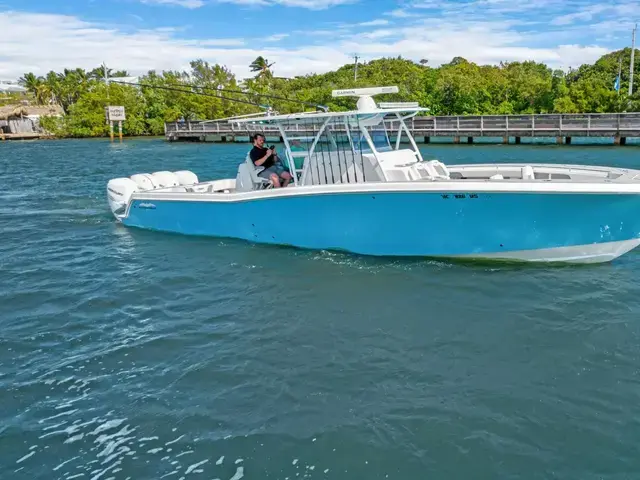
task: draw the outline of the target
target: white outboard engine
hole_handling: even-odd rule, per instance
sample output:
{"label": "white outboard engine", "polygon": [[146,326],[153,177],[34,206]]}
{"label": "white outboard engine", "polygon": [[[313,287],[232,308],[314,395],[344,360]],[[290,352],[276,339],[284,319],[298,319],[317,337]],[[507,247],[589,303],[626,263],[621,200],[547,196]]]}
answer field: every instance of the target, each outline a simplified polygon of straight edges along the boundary
{"label": "white outboard engine", "polygon": [[136,182],[129,178],[116,178],[109,181],[107,185],[107,195],[110,208],[115,217],[119,220],[123,217],[130,199],[133,193],[140,191]]}
{"label": "white outboard engine", "polygon": [[152,176],[157,184],[160,188],[180,186],[180,182],[174,173],[169,171],[160,171],[152,174]]}
{"label": "white outboard engine", "polygon": [[190,171],[186,170],[178,171],[172,173],[177,177],[178,181],[181,186],[189,186],[194,185],[198,183],[198,178],[196,174]]}
{"label": "white outboard engine", "polygon": [[130,177],[131,180],[135,182],[138,187],[140,191],[152,190],[159,187],[156,177],[155,179],[151,174],[145,173],[140,174],[135,174]]}

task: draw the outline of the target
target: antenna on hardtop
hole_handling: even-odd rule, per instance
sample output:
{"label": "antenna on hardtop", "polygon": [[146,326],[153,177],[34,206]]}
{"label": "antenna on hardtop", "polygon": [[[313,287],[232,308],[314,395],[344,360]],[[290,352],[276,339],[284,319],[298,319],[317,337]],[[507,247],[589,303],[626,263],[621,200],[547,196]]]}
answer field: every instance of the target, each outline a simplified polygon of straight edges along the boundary
{"label": "antenna on hardtop", "polygon": [[399,92],[398,86],[389,86],[385,87],[362,88],[354,89],[350,89],[332,90],[332,97],[345,97],[352,96],[359,97],[357,104],[357,111],[375,111],[377,108],[376,104],[372,97],[372,96],[380,94],[397,93]]}

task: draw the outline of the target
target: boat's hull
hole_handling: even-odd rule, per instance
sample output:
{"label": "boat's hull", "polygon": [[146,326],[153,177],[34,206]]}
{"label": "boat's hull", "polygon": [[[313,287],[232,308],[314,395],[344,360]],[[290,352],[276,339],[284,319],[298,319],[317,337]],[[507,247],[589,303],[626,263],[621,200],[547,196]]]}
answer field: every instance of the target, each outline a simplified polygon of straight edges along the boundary
{"label": "boat's hull", "polygon": [[125,225],[180,234],[237,238],[260,243],[287,245],[311,249],[341,250],[360,254],[382,256],[415,256],[521,260],[526,261],[597,262],[610,261],[640,244],[640,194],[586,193],[516,193],[386,192],[364,191],[293,195],[274,195],[258,198],[220,201],[213,198],[194,200],[134,199],[122,221]]}

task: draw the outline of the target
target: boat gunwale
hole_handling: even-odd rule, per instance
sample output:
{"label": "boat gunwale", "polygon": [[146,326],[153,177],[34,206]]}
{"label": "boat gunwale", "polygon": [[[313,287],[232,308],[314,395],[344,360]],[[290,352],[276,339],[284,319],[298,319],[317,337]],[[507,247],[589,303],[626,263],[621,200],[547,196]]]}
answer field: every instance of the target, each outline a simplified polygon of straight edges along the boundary
{"label": "boat gunwale", "polygon": [[231,191],[227,193],[219,192],[176,192],[153,190],[133,193],[131,200],[217,201],[229,202],[313,195],[340,194],[413,193],[495,193],[550,194],[607,194],[640,195],[640,181],[622,182],[612,180],[569,182],[561,180],[528,180],[514,179],[492,180],[472,180],[457,179],[449,180],[394,182],[374,182],[300,186],[283,188],[276,188],[243,192]]}
{"label": "boat gunwale", "polygon": [[[359,194],[419,193],[432,194],[569,194],[610,195],[640,195],[640,170],[614,167],[566,164],[482,163],[484,164],[461,164],[449,166],[450,171],[487,168],[494,172],[504,169],[528,167],[570,172],[584,171],[621,174],[616,178],[595,177],[592,179],[568,180],[562,179],[523,179],[519,178],[493,179],[444,179],[440,178],[409,181],[390,182],[386,181],[290,186],[286,188],[273,188],[240,192],[232,190],[225,192],[177,192],[171,191],[174,187],[134,192],[129,201],[123,217],[128,217],[132,205],[136,201],[167,201],[190,202],[236,203],[322,195]],[[221,178],[200,183],[199,185],[211,185],[217,182],[234,182],[235,178]]]}

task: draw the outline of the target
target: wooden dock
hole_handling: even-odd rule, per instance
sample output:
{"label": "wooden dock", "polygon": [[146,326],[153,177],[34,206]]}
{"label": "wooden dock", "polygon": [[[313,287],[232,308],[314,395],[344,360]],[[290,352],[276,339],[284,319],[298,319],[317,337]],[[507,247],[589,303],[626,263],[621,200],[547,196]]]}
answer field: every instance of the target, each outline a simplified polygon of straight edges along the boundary
{"label": "wooden dock", "polygon": [[49,139],[54,138],[52,135],[43,133],[26,132],[22,133],[3,133],[0,129],[0,141],[11,140],[28,140]]}
{"label": "wooden dock", "polygon": [[[553,137],[558,144],[570,144],[573,137],[609,137],[614,145],[625,145],[628,137],[640,137],[640,112],[613,114],[557,114],[511,115],[455,116],[438,116],[416,117],[406,122],[417,142],[429,143],[432,137],[448,137],[453,139],[453,143],[472,143],[475,137],[490,137],[500,139],[502,143],[521,143],[521,139],[527,137]],[[277,128],[264,125],[258,129],[249,131],[246,126],[240,127],[227,122],[205,121],[165,123],[165,136],[168,141],[235,142],[248,142],[251,134],[259,131],[265,134],[268,142],[282,140]],[[386,126],[391,133],[397,131],[398,122],[386,121]]]}

